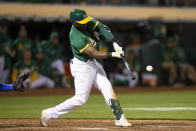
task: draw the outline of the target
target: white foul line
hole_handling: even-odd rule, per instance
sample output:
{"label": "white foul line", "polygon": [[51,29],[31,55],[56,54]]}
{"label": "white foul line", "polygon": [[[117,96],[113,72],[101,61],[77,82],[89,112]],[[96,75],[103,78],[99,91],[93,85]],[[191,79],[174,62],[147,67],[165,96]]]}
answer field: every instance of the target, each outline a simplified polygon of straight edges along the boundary
{"label": "white foul line", "polygon": [[196,107],[155,107],[149,108],[143,107],[145,108],[122,108],[125,110],[137,110],[152,111],[168,111],[183,110],[196,110]]}

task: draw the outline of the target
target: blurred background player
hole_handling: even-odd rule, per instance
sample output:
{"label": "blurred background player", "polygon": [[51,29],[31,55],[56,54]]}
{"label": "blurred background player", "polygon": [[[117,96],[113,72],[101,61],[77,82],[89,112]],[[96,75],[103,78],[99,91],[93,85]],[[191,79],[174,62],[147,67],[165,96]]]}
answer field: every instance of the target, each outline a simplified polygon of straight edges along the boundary
{"label": "blurred background player", "polygon": [[25,45],[23,48],[23,59],[17,61],[15,65],[14,66],[12,76],[12,81],[14,84],[14,80],[15,81],[18,74],[21,74],[26,72],[30,72],[31,74],[30,78],[29,78],[24,82],[24,86],[29,89],[32,89],[36,87],[33,84],[33,83],[37,78],[38,77],[37,70],[37,65],[35,61],[33,59],[32,61],[32,56],[31,47],[30,49],[29,45]]}
{"label": "blurred background player", "polygon": [[174,62],[175,53],[174,50],[174,46],[172,37],[168,37],[166,41],[164,45],[163,43],[162,50],[162,60],[163,58],[162,64],[162,68],[166,71],[168,72],[169,76],[169,84],[173,85],[173,84],[177,82],[177,71],[176,66]]}
{"label": "blurred background player", "polygon": [[52,80],[54,79],[53,72],[51,65],[51,63],[47,56],[43,53],[43,49],[41,47],[37,47],[36,52],[36,60],[38,68],[38,80],[34,82],[35,85],[35,82],[37,86],[35,87],[43,87],[50,88],[54,88],[55,84],[56,83]]}
{"label": "blurred background player", "polygon": [[11,59],[14,58],[15,54],[12,48],[13,45],[12,42],[11,38],[8,36],[7,31],[7,25],[4,23],[0,23],[0,82],[4,82],[3,83],[7,82],[10,71],[11,65],[12,64]]}
{"label": "blurred background player", "polygon": [[[27,72],[29,72],[31,73],[30,77],[26,80],[24,82],[24,87],[28,89],[34,89],[42,87],[49,88],[53,88],[54,86],[54,82],[46,76],[43,75],[50,74],[51,71],[52,71],[50,67],[51,66],[46,67],[46,64],[49,64],[46,59],[44,59],[44,57],[40,51],[39,50],[37,56],[36,54],[37,62],[34,60],[32,60],[32,53],[29,47],[26,45],[24,48],[24,59],[21,60],[17,62],[14,66],[13,72],[12,75],[12,82],[14,82],[16,80],[16,76],[19,74]],[[39,64],[39,65],[37,64],[38,62]],[[49,72],[44,72],[47,71]],[[43,69],[44,67],[44,71]],[[48,71],[49,69],[50,71]]]}
{"label": "blurred background player", "polygon": [[28,38],[28,34],[27,30],[25,26],[21,26],[19,30],[18,37],[14,42],[14,46],[13,44],[14,48],[15,52],[16,52],[15,61],[21,61],[23,58],[24,47],[27,46],[28,46],[28,47],[32,52],[33,47],[33,43],[31,39]]}
{"label": "blurred background player", "polygon": [[60,81],[61,86],[68,87],[70,87],[69,83],[68,85],[66,81],[64,65],[62,59],[62,47],[60,43],[59,42],[59,36],[57,32],[52,32],[50,35],[50,39],[47,41],[42,41],[42,43],[40,43],[40,46],[46,51],[44,51],[46,56],[48,57],[51,62],[51,65],[54,70],[54,74],[57,80],[59,77]]}
{"label": "blurred background player", "polygon": [[196,72],[194,66],[188,63],[187,60],[187,56],[184,50],[181,46],[179,42],[180,39],[178,35],[175,35],[173,39],[174,49],[175,54],[174,59],[176,60],[174,60],[177,67],[178,71],[180,77],[179,78],[181,82],[181,83],[185,83],[186,79],[187,79],[189,83],[190,82],[194,84],[196,83]]}

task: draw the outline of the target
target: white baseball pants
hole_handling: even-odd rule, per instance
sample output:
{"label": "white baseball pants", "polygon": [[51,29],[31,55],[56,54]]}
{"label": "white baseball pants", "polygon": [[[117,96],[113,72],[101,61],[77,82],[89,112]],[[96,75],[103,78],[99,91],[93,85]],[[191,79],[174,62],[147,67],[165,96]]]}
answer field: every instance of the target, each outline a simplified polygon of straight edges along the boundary
{"label": "white baseball pants", "polygon": [[103,95],[105,99],[107,105],[109,105],[109,101],[112,97],[112,92],[113,90],[111,85],[109,81],[103,68],[102,67],[96,60],[84,62],[79,60],[76,58],[74,58],[72,62],[74,62],[70,65],[71,67],[71,71],[74,78],[75,90],[75,96],[67,100],[60,104],[55,107],[47,109],[46,111],[49,116],[49,118],[57,118],[64,114],[68,113],[74,109],[81,106],[87,102],[90,92],[92,85],[98,89]]}

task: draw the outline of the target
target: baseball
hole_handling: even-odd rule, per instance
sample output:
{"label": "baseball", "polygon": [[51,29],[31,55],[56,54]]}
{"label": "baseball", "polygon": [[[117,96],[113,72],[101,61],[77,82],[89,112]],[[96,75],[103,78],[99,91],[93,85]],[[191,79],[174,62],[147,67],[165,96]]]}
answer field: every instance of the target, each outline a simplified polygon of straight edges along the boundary
{"label": "baseball", "polygon": [[153,70],[153,66],[149,65],[147,67],[146,65],[146,69],[148,72],[152,72]]}

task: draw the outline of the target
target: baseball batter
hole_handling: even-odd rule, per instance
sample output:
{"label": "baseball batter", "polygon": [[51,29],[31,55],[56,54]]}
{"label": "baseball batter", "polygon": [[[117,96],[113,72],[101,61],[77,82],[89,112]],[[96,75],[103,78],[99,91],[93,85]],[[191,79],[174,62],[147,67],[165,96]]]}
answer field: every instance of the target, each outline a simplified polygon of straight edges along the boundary
{"label": "baseball batter", "polygon": [[[113,57],[120,58],[124,53],[121,47],[117,43],[114,36],[111,32],[108,27],[91,17],[87,16],[86,11],[79,9],[73,9],[70,14],[70,19],[72,23],[72,27],[70,33],[70,41],[72,49],[74,56],[73,60],[71,62],[71,72],[74,78],[75,90],[75,96],[58,105],[55,107],[46,109],[42,111],[41,122],[41,126],[48,126],[49,120],[53,118],[57,118],[64,114],[68,113],[76,108],[80,107],[87,102],[88,98],[92,85],[98,89],[103,95],[105,99],[107,105],[110,106],[113,112],[115,120],[115,126],[133,126],[127,120],[124,115],[119,102],[117,99],[115,94],[102,66],[93,58],[108,58]],[[115,52],[102,52],[98,51],[99,49],[99,36],[104,36],[108,40],[114,45]]]}

